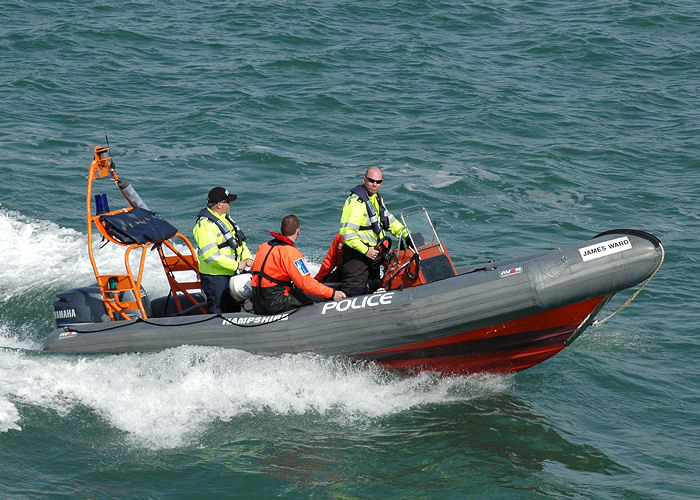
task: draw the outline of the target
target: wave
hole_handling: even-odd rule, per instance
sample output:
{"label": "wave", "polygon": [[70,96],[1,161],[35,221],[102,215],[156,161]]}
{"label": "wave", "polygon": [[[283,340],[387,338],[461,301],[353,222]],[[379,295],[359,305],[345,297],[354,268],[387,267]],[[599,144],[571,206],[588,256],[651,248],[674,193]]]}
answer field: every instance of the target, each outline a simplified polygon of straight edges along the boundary
{"label": "wave", "polygon": [[287,355],[268,357],[219,348],[186,346],[157,353],[119,355],[103,357],[82,357],[29,353],[17,350],[0,349],[0,379],[5,382],[0,389],[0,432],[21,431],[24,417],[21,409],[28,405],[55,412],[60,418],[67,418],[80,407],[87,407],[112,427],[125,433],[134,445],[152,449],[172,448],[190,444],[216,422],[268,412],[277,415],[320,415],[342,426],[351,426],[404,411],[425,404],[465,400],[508,389],[511,378],[502,376],[443,377],[426,373],[411,377],[404,377],[371,364],[355,364],[345,359],[319,357],[311,354]]}
{"label": "wave", "polygon": [[[95,281],[87,250],[87,236],[72,229],[61,227],[53,222],[28,218],[17,212],[0,209],[0,233],[4,235],[0,242],[0,304],[7,303],[11,298],[19,296],[31,296],[39,290],[69,288],[89,285]],[[100,249],[101,242],[98,238],[93,244],[94,251],[101,267],[106,272],[124,269],[123,250],[112,244]],[[144,281],[151,284],[152,289],[146,289],[150,293],[167,293],[167,282],[158,259],[147,259]],[[137,269],[138,264],[134,260],[131,267]]]}

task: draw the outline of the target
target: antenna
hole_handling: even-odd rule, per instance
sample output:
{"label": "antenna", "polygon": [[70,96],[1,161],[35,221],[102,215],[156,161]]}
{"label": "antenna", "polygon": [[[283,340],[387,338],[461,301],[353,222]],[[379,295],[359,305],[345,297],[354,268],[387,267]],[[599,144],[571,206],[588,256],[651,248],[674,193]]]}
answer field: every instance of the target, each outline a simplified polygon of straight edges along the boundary
{"label": "antenna", "polygon": [[115,165],[112,154],[111,153],[111,149],[110,147],[106,129],[106,126],[103,118],[103,126],[107,148],[110,149],[110,166],[112,171],[114,170],[115,166]]}
{"label": "antenna", "polygon": [[109,144],[108,136],[107,135],[106,126],[103,119],[103,127],[105,136],[106,144],[108,148],[110,147]]}

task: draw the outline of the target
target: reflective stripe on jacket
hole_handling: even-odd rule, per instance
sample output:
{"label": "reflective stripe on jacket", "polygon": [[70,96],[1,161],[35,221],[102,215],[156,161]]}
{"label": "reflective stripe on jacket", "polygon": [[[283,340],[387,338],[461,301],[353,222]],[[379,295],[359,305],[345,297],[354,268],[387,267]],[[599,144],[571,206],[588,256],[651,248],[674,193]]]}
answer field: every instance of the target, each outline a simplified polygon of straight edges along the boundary
{"label": "reflective stripe on jacket", "polygon": [[209,216],[205,215],[198,218],[192,233],[197,246],[197,253],[199,261],[199,273],[214,275],[234,275],[238,269],[239,262],[246,259],[253,259],[245,241],[238,241],[234,225],[224,216],[218,214],[207,208],[208,214],[214,217],[227,229],[231,236],[238,244],[236,248],[231,247],[218,224],[212,221]]}
{"label": "reflective stripe on jacket", "polygon": [[[386,229],[394,236],[399,238],[404,227],[386,208],[377,192],[367,198],[374,210],[375,220],[369,214],[366,204],[357,193],[354,188],[352,193],[346,200],[342,213],[339,233],[343,239],[344,244],[363,254],[371,247],[376,246],[380,239],[384,237]],[[382,222],[378,235],[373,228],[373,221],[376,228],[378,223]]]}

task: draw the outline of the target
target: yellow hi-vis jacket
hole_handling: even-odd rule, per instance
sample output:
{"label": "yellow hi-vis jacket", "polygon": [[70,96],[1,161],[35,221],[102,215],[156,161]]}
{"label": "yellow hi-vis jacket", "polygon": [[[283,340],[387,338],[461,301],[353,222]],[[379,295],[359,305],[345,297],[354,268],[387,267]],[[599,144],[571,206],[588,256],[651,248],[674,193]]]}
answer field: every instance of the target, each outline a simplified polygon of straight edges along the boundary
{"label": "yellow hi-vis jacket", "polygon": [[[382,228],[378,235],[373,229],[366,203],[354,192],[346,199],[341,218],[339,232],[343,240],[344,244],[363,254],[367,252],[370,247],[374,247],[385,235],[385,229],[396,237],[400,237],[404,227],[380,202],[377,192],[367,198],[373,207],[379,223]],[[385,216],[386,227],[382,224],[381,215]]]}
{"label": "yellow hi-vis jacket", "polygon": [[[238,247],[234,249],[228,244],[218,225],[204,216],[199,216],[193,230],[193,234],[197,247],[197,253],[199,261],[199,270],[202,274],[231,276],[235,274],[241,261],[248,259],[252,259],[252,255],[244,241],[239,243]],[[236,231],[225,215],[220,215],[207,208],[206,210],[215,217],[236,237]]]}

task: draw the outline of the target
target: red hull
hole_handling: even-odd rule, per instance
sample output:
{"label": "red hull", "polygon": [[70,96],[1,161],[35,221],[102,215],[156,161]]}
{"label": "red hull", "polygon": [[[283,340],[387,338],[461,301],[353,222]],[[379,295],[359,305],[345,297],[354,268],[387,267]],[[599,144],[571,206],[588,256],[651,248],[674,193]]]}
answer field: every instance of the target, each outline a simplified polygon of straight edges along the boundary
{"label": "red hull", "polygon": [[502,373],[516,372],[528,368],[545,360],[562,350],[567,340],[602,301],[603,296],[523,318],[433,340],[382,350],[360,353],[357,357],[377,362],[392,368],[411,373],[427,370],[458,374],[465,374],[481,372]]}

